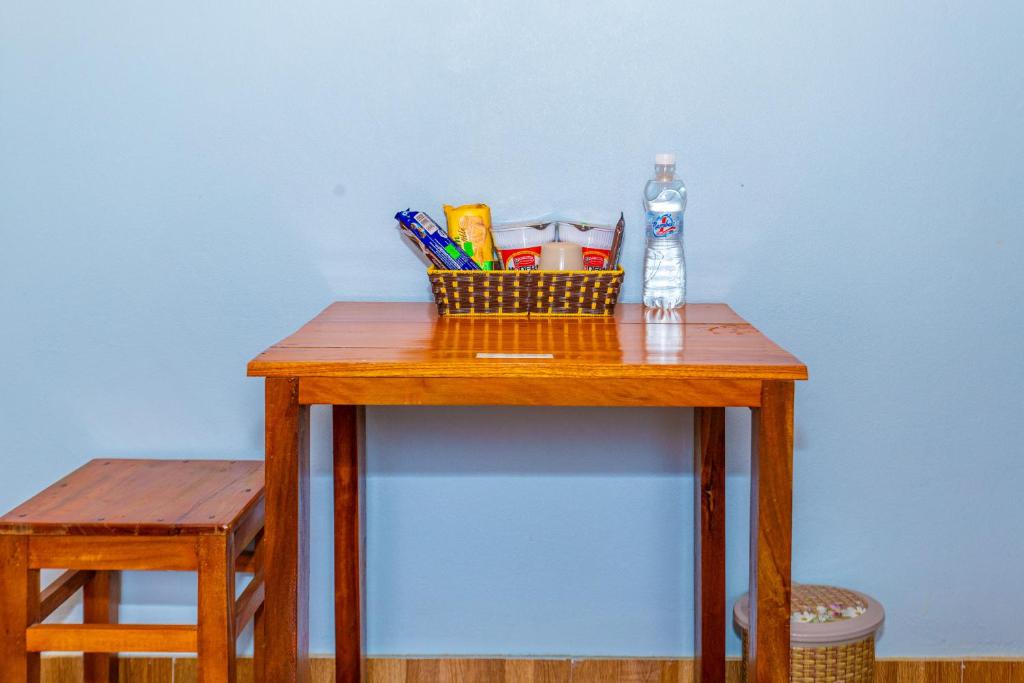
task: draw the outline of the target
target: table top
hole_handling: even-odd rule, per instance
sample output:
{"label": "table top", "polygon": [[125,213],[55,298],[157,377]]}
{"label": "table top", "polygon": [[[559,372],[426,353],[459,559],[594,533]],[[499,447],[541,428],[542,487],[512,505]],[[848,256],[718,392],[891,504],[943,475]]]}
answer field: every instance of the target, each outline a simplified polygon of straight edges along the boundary
{"label": "table top", "polygon": [[807,367],[723,304],[690,304],[676,311],[659,311],[636,304],[618,304],[614,316],[503,318],[492,316],[439,316],[432,303],[362,302],[335,302],[289,337],[268,348],[248,364],[248,375],[270,377],[399,377],[406,378],[481,377],[706,378],[732,378],[806,380]]}

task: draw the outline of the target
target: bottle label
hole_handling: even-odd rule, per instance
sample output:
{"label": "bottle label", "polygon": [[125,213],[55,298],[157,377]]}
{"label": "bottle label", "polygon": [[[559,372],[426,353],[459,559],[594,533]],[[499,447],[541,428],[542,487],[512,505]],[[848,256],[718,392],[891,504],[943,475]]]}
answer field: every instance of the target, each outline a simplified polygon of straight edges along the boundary
{"label": "bottle label", "polygon": [[646,214],[648,232],[648,236],[652,238],[666,238],[677,235],[682,231],[682,216],[673,212],[656,212],[648,211]]}

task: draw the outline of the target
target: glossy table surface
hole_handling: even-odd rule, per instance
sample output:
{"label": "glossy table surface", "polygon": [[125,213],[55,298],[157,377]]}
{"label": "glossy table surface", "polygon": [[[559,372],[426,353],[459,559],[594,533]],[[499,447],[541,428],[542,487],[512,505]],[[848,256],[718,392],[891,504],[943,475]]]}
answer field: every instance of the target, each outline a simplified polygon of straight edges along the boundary
{"label": "glossy table surface", "polygon": [[434,305],[427,303],[338,302],[333,304],[293,334],[261,353],[248,364],[249,376],[286,377],[475,377],[726,378],[802,380],[808,376],[804,365],[723,304],[691,304],[678,311],[654,311],[635,304],[619,304],[613,317],[549,317],[517,318],[438,316]]}

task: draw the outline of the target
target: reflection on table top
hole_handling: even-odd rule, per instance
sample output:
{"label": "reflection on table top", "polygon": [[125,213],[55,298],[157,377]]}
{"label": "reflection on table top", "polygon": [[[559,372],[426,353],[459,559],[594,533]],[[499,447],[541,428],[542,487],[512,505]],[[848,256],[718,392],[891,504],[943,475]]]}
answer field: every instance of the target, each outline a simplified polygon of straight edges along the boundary
{"label": "reflection on table top", "polygon": [[658,311],[635,304],[620,304],[612,317],[544,317],[518,318],[438,316],[432,303],[336,302],[284,340],[264,351],[248,364],[249,376],[390,377],[561,377],[678,378],[739,377],[755,379],[807,379],[806,366],[723,304],[690,304],[678,311]]}

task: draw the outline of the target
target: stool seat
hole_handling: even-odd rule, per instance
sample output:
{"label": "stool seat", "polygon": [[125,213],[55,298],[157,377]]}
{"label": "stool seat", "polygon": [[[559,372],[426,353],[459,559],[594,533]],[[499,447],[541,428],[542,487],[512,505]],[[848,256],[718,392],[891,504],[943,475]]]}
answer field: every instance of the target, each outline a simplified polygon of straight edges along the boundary
{"label": "stool seat", "polygon": [[0,518],[0,534],[33,535],[135,535],[140,536],[226,534],[262,499],[264,482],[263,463],[259,461],[97,459],[89,462]]}
{"label": "stool seat", "polygon": [[[51,651],[83,651],[84,683],[116,683],[119,679],[117,652],[197,652],[198,683],[236,683],[236,637],[250,621],[254,624],[254,680],[263,683],[264,589],[263,573],[264,471],[262,461],[98,459],[86,464],[0,518],[0,672],[1,683],[40,683],[40,652]],[[198,594],[196,624],[118,624],[121,571],[196,571]],[[49,615],[79,590],[83,591],[83,624],[44,623]],[[40,590],[40,570],[65,569],[47,588]],[[241,591],[236,590],[238,574],[253,574]]]}

